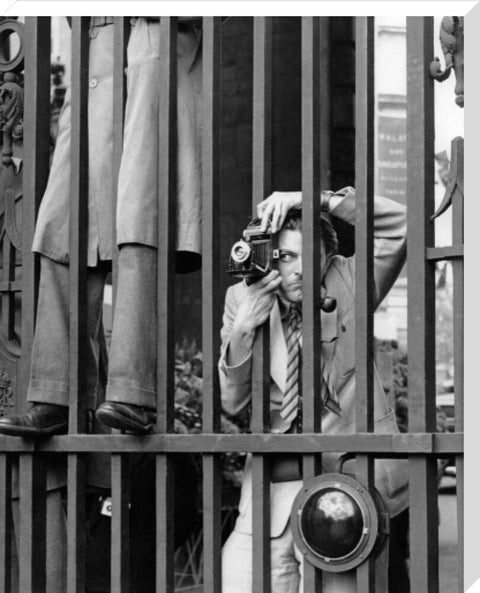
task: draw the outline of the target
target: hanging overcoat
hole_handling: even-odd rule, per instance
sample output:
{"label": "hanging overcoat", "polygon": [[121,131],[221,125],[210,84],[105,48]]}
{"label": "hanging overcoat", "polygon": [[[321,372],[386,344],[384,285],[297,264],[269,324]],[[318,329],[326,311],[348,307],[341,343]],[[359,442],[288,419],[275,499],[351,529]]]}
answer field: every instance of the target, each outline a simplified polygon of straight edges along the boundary
{"label": "hanging overcoat", "polygon": [[[157,247],[157,202],[163,197],[158,195],[159,98],[162,91],[159,81],[160,47],[160,21],[143,18],[131,18],[132,28],[128,45],[127,94],[123,152],[119,176],[117,215],[117,244],[136,243]],[[89,163],[88,227],[88,266],[95,266],[99,260],[112,260],[113,198],[113,17],[93,17],[92,25],[100,18],[103,26],[92,27],[89,48],[89,92],[88,101]],[[200,253],[201,237],[201,166],[200,162],[201,104],[201,32],[197,26],[179,22],[177,38],[177,126],[178,133],[177,166],[177,251],[190,251]],[[48,183],[40,207],[32,249],[60,263],[69,263],[71,123],[71,91],[69,87],[59,121],[59,129]]]}

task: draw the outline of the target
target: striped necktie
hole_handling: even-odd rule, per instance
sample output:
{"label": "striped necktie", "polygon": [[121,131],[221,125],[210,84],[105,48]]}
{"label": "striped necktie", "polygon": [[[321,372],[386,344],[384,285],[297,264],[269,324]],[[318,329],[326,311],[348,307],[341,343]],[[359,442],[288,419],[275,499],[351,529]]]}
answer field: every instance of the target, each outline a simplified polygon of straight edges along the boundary
{"label": "striped necktie", "polygon": [[291,305],[287,318],[286,344],[287,346],[287,376],[286,385],[281,407],[280,414],[287,424],[291,424],[298,414],[300,398],[299,382],[300,364],[300,348],[301,326],[301,314],[299,310],[295,305]]}

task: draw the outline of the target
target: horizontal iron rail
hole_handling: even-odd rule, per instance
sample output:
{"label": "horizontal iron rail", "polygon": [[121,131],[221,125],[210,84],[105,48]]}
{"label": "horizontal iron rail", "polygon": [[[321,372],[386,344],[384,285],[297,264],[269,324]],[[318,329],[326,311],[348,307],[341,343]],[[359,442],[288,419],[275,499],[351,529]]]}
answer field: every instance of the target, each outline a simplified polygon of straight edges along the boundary
{"label": "horizontal iron rail", "polygon": [[1,281],[0,284],[0,293],[7,292],[20,292],[23,290],[21,281]]}
{"label": "horizontal iron rail", "polygon": [[465,257],[464,256],[464,248],[463,244],[461,245],[457,245],[441,247],[427,247],[426,254],[426,259],[430,261],[438,261],[453,260]]}
{"label": "horizontal iron rail", "polygon": [[379,456],[410,455],[432,453],[439,455],[463,454],[463,433],[417,433],[383,434],[361,433],[346,435],[337,435],[313,433],[302,434],[205,434],[158,434],[139,438],[132,435],[73,435],[53,437],[43,442],[36,443],[11,437],[0,437],[0,453],[9,452],[13,453],[37,451],[42,452],[74,453],[103,452],[119,453],[150,452],[181,453],[179,452],[220,453],[235,451],[265,453],[292,452],[309,453],[346,451],[356,453],[373,453]]}

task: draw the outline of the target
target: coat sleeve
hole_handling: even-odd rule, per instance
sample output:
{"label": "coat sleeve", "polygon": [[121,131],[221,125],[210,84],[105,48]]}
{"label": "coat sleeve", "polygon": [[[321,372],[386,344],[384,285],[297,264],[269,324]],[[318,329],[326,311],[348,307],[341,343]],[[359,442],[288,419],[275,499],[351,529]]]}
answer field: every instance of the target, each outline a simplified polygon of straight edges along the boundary
{"label": "coat sleeve", "polygon": [[221,333],[221,353],[218,366],[220,382],[222,407],[225,412],[230,415],[236,415],[248,404],[251,398],[251,352],[244,361],[237,365],[231,367],[227,363],[227,355],[231,332],[238,308],[238,300],[242,285],[238,284],[229,288],[226,294]]}
{"label": "coat sleeve", "polygon": [[[375,309],[379,305],[394,283],[406,259],[406,207],[385,197],[375,196],[374,201],[374,268],[375,290]],[[355,190],[351,188],[346,188],[337,193],[345,195],[343,199],[330,213],[332,215],[350,224],[355,226]],[[349,280],[354,286],[355,272],[355,256],[345,259],[346,271],[350,276]]]}

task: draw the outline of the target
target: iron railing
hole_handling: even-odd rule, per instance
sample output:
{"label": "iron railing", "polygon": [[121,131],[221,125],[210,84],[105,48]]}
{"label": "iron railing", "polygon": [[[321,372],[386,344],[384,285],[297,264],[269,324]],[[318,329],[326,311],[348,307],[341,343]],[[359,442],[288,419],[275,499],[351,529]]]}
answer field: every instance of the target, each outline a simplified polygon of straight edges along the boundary
{"label": "iron railing", "polygon": [[[454,200],[454,243],[450,248],[436,249],[430,217],[433,213],[434,122],[433,85],[427,66],[433,55],[433,19],[409,18],[407,22],[408,94],[407,98],[409,433],[390,435],[373,434],[373,233],[374,135],[373,18],[356,18],[356,272],[356,434],[336,435],[322,433],[317,393],[321,382],[319,276],[316,255],[321,238],[320,229],[311,222],[319,219],[319,192],[326,176],[328,121],[321,109],[322,96],[328,95],[324,46],[329,19],[302,17],[301,77],[304,292],[303,378],[304,434],[273,435],[269,429],[269,337],[266,329],[255,345],[251,434],[220,434],[220,399],[217,364],[222,303],[219,260],[221,219],[220,164],[221,18],[203,18],[203,76],[204,94],[202,159],[203,193],[202,344],[204,365],[203,433],[192,435],[173,434],[174,352],[174,238],[176,157],[176,19],[161,18],[161,75],[158,240],[158,344],[158,389],[156,434],[140,438],[114,432],[110,435],[88,435],[80,394],[85,374],[82,353],[85,323],[88,152],[87,148],[88,18],[75,16],[72,23],[72,133],[70,365],[70,434],[37,441],[0,436],[0,591],[11,593],[11,542],[14,537],[10,512],[12,468],[18,457],[20,492],[20,518],[18,538],[19,590],[23,593],[39,593],[45,590],[45,559],[46,484],[42,458],[47,452],[68,455],[68,532],[67,593],[85,591],[85,452],[108,452],[112,460],[112,592],[128,592],[128,504],[127,469],[129,454],[140,451],[156,454],[156,503],[157,519],[156,590],[163,593],[174,591],[172,507],[175,503],[172,477],[176,452],[195,452],[203,455],[203,590],[207,593],[221,592],[221,487],[219,457],[222,452],[241,451],[253,453],[253,591],[271,592],[269,533],[269,453],[302,453],[305,478],[318,474],[322,452],[348,451],[356,454],[358,479],[372,485],[374,456],[408,457],[410,469],[410,573],[412,593],[438,592],[438,525],[436,464],[438,456],[456,455],[459,516],[459,591],[463,589],[462,515],[463,393],[462,368],[463,304],[463,203]],[[22,356],[17,388],[20,403],[25,397],[38,287],[38,261],[29,250],[38,206],[47,182],[49,159],[47,126],[50,46],[50,19],[43,17],[25,19],[25,113],[22,280]],[[443,258],[454,261],[456,433],[435,433],[435,354],[434,264]],[[253,32],[253,207],[272,191],[272,18],[255,17]],[[122,147],[122,126],[125,97],[124,67],[128,20],[115,19],[114,105],[115,137],[114,160],[118,171]],[[357,568],[358,593],[375,590],[375,564],[373,560]],[[321,572],[306,563],[304,574],[306,591],[321,591]],[[113,283],[117,280],[115,253]]]}

